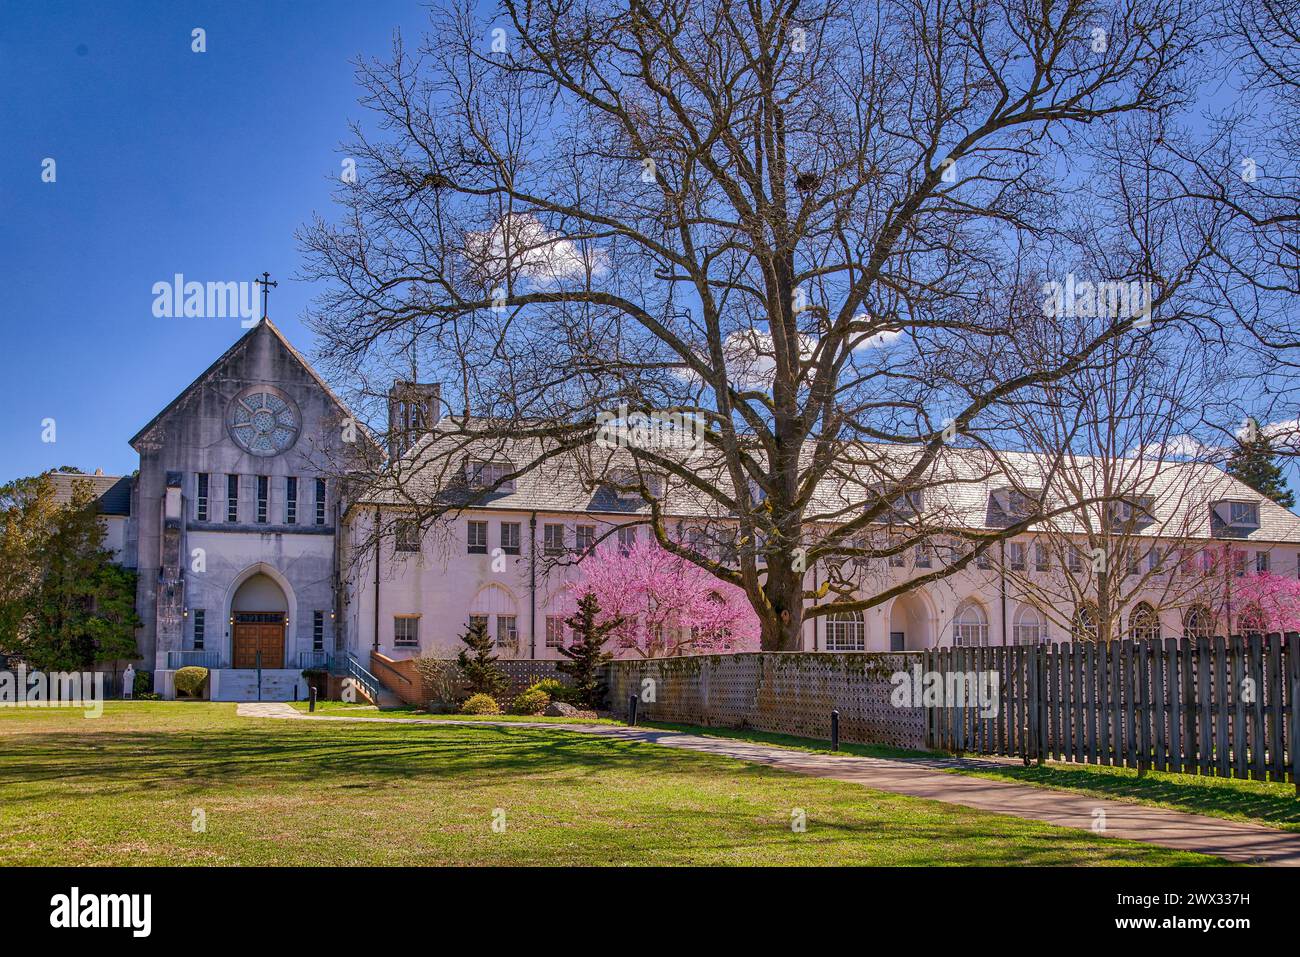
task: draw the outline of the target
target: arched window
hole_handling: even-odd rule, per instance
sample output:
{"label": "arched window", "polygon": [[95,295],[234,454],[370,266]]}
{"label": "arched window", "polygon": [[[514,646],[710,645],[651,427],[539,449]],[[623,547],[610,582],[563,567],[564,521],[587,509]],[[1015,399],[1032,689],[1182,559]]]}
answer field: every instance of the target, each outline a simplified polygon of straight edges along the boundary
{"label": "arched window", "polygon": [[1254,634],[1264,634],[1267,630],[1267,620],[1262,608],[1257,604],[1251,603],[1238,614],[1238,630],[1243,634],[1249,635]]}
{"label": "arched window", "polygon": [[988,623],[986,614],[979,604],[971,600],[966,600],[958,608],[954,616],[953,631],[953,644],[957,646],[972,647],[988,645]]}
{"label": "arched window", "polygon": [[1013,630],[1014,643],[1020,645],[1033,645],[1047,640],[1048,634],[1046,619],[1041,612],[1029,605],[1023,605],[1017,613]]}
{"label": "arched window", "polygon": [[1094,607],[1088,604],[1078,606],[1072,622],[1072,640],[1080,642],[1096,642],[1098,637],[1098,630],[1097,615]]}
{"label": "arched window", "polygon": [[1148,640],[1159,640],[1161,636],[1158,616],[1150,604],[1140,601],[1129,614],[1129,637],[1133,640],[1143,641]]}
{"label": "arched window", "polygon": [[832,614],[828,617],[826,625],[826,651],[844,652],[865,651],[865,627],[863,615],[858,611],[846,611]]}
{"label": "arched window", "polygon": [[1214,630],[1214,619],[1209,609],[1202,605],[1195,605],[1188,609],[1184,616],[1184,638],[1189,639],[1212,637]]}

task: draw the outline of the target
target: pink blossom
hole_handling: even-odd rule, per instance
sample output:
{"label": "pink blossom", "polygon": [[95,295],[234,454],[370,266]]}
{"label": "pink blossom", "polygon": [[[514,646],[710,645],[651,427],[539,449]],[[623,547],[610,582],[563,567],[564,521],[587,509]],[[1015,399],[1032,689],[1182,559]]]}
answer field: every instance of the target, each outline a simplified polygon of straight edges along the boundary
{"label": "pink blossom", "polygon": [[1268,573],[1259,573],[1238,577],[1234,583],[1233,603],[1240,619],[1244,623],[1238,628],[1245,631],[1245,623],[1255,617],[1254,610],[1258,609],[1259,622],[1252,621],[1253,628],[1261,628],[1266,632],[1300,632],[1300,580]]}
{"label": "pink blossom", "polygon": [[760,627],[758,619],[741,588],[718,580],[705,570],[659,547],[657,543],[639,540],[627,550],[606,544],[581,562],[582,578],[568,586],[574,599],[590,590],[599,600],[602,621],[618,616],[626,617],[626,623],[611,633],[611,647],[623,651],[633,651],[644,657],[656,657],[758,650]]}

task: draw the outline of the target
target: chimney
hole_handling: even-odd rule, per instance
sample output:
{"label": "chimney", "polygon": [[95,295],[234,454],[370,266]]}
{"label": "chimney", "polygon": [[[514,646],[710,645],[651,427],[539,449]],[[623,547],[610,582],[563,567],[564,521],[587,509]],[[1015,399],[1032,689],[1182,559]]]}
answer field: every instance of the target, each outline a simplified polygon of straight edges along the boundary
{"label": "chimney", "polygon": [[102,467],[95,469],[94,475],[99,476],[103,476],[103,471]]}
{"label": "chimney", "polygon": [[400,458],[424,435],[431,431],[439,418],[440,385],[436,383],[426,384],[395,380],[388,394],[388,447],[391,460]]}

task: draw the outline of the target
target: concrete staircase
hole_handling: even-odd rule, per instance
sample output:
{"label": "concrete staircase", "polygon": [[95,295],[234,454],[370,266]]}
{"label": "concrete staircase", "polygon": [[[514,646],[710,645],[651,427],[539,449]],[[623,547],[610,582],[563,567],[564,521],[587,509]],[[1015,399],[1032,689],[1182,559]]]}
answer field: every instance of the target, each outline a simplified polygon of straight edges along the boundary
{"label": "concrete staircase", "polygon": [[[255,669],[215,669],[210,672],[208,691],[210,701],[254,702],[259,700],[258,673]],[[307,694],[307,685],[299,669],[264,669],[261,673],[261,689],[260,700],[267,702],[284,702],[304,699]]]}

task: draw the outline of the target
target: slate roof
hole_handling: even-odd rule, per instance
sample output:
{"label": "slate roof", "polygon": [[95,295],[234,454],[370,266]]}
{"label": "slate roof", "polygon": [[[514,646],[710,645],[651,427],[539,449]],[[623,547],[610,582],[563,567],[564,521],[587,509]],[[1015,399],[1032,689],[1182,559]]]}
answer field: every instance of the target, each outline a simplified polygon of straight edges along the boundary
{"label": "slate roof", "polygon": [[[1128,459],[1104,467],[1098,460],[1082,456],[1071,457],[1050,481],[1051,463],[1046,455],[953,448],[944,452],[922,481],[922,513],[945,524],[975,530],[1005,527],[1009,520],[1004,503],[1017,504],[1016,491],[1040,497],[1046,487],[1048,508],[1099,496],[1106,476],[1124,475],[1119,487],[1132,492],[1150,514],[1135,524],[1134,534],[1170,538],[1204,538],[1300,544],[1300,517],[1209,464]],[[634,496],[620,495],[601,481],[603,475],[634,463],[630,453],[621,449],[591,449],[553,457],[481,501],[469,503],[469,491],[454,480],[470,458],[516,463],[517,468],[536,459],[548,447],[536,438],[495,439],[477,446],[444,421],[357,499],[358,503],[397,506],[426,504],[436,496],[453,504],[459,494],[468,510],[647,515],[650,508]],[[812,521],[840,522],[858,516],[882,475],[900,476],[921,451],[916,446],[858,445],[814,493],[809,511]],[[674,518],[726,518],[718,503],[671,474],[665,487],[664,512]],[[1224,500],[1257,503],[1259,527],[1226,530],[1213,507]],[[1057,531],[1079,533],[1100,522],[1102,505],[1094,505],[1085,515],[1064,514],[1050,520]],[[727,490],[732,485],[720,468],[684,459],[691,471]]]}
{"label": "slate roof", "polygon": [[129,475],[125,477],[54,472],[49,475],[54,485],[54,499],[57,504],[68,505],[73,499],[75,483],[89,482],[97,501],[97,513],[105,515],[129,516],[131,512],[131,499],[132,479]]}

